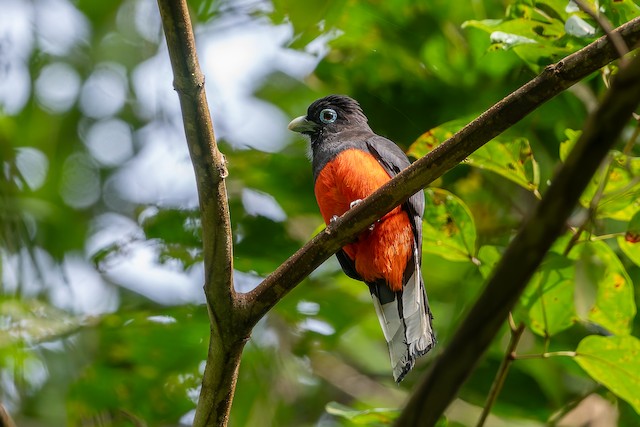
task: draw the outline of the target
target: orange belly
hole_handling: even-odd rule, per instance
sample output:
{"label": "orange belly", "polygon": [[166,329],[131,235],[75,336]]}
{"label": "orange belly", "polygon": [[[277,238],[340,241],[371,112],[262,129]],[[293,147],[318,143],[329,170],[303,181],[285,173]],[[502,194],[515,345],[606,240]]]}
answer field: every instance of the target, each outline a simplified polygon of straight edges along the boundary
{"label": "orange belly", "polygon": [[[342,248],[354,262],[356,271],[367,283],[383,278],[393,291],[402,290],[404,270],[413,249],[413,234],[407,213],[398,206],[377,223],[372,231],[367,230],[360,235],[356,241]],[[315,196],[326,225],[334,215],[340,216],[349,209],[352,201],[365,198],[389,180],[390,176],[372,155],[357,149],[349,149],[342,152],[325,166],[317,177],[315,185]]]}

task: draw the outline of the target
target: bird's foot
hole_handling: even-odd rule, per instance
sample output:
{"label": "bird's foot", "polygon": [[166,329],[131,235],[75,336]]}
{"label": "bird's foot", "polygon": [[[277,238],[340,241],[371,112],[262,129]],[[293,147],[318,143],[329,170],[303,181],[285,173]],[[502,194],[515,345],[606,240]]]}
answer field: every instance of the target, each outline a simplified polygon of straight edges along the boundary
{"label": "bird's foot", "polygon": [[[351,209],[362,203],[363,200],[361,199],[356,199],[350,203],[350,209]],[[368,228],[369,231],[373,231],[375,228],[375,223],[373,224],[371,224]],[[378,221],[377,221],[375,222],[380,222]]]}

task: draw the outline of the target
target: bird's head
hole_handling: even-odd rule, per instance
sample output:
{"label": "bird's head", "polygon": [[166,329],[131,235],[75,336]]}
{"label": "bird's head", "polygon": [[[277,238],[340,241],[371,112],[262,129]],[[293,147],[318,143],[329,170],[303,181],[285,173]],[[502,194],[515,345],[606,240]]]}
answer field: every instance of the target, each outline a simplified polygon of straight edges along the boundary
{"label": "bird's head", "polygon": [[306,116],[301,116],[291,121],[288,126],[290,130],[301,133],[310,137],[312,142],[316,142],[324,135],[341,132],[353,128],[364,127],[368,130],[367,119],[357,101],[347,96],[341,95],[330,95],[313,102],[309,107]]}

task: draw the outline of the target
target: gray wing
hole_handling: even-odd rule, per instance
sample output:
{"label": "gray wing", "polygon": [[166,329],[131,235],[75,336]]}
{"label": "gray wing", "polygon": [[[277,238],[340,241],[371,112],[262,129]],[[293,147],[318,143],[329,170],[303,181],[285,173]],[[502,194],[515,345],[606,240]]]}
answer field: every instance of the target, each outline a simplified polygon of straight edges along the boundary
{"label": "gray wing", "polygon": [[[411,164],[405,153],[394,143],[386,138],[375,135],[366,141],[367,148],[389,174],[393,177]],[[418,262],[421,263],[422,252],[421,248],[422,242],[422,219],[424,212],[425,203],[424,192],[420,191],[413,195],[402,205],[409,215],[412,227],[416,237],[416,241],[418,249]]]}

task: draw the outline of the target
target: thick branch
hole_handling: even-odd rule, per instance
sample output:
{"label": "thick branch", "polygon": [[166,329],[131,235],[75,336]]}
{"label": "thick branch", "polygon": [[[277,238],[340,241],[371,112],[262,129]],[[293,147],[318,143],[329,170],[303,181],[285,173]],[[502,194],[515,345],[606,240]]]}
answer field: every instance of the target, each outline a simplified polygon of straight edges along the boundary
{"label": "thick branch", "polygon": [[464,381],[474,368],[479,359],[494,338],[531,277],[556,238],[562,231],[580,196],[640,102],[640,55],[621,69],[598,109],[590,116],[580,138],[532,216],[510,244],[484,290],[444,350],[431,366],[427,374],[414,393],[397,422],[397,426],[433,426],[454,397]]}
{"label": "thick branch", "polygon": [[250,329],[237,317],[244,312],[234,308],[237,301],[233,285],[232,238],[225,182],[227,172],[224,157],[217,148],[204,88],[204,77],[199,66],[195,47],[195,43],[186,0],[158,0],[159,7],[174,75],[174,87],[179,95],[186,137],[197,183],[202,225],[205,279],[204,289],[207,299],[211,328],[208,356],[194,422],[195,426],[216,425],[226,425],[234,393],[242,350]]}
{"label": "thick branch", "polygon": [[179,96],[185,129],[186,138],[195,172],[198,190],[202,221],[205,271],[205,291],[213,308],[228,308],[231,304],[233,292],[232,279],[232,241],[226,191],[224,180],[227,174],[224,156],[219,151],[216,143],[204,88],[204,77],[199,66],[186,0],[157,0],[161,15],[174,76],[174,87]]}
{"label": "thick branch", "polygon": [[[356,207],[347,212],[329,228],[319,234],[285,262],[250,293],[241,296],[247,300],[249,321],[255,323],[285,295],[335,252],[376,220],[455,166],[483,145],[516,123],[545,102],[616,58],[616,51],[606,35],[579,51],[548,67],[534,79],[496,104],[441,145],[398,175]],[[631,47],[640,41],[640,17],[614,30]]]}

